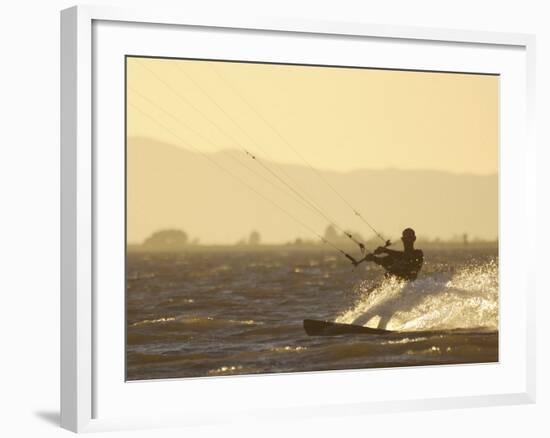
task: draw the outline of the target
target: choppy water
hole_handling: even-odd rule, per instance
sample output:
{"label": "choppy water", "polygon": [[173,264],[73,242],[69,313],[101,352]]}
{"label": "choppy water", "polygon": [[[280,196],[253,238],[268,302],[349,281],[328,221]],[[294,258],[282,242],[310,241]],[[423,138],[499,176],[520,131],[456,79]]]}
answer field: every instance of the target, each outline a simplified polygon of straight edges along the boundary
{"label": "choppy water", "polygon": [[[181,254],[128,253],[127,263],[127,380],[343,369],[498,361],[498,262],[496,249],[466,249],[424,251],[426,261],[418,280],[408,283],[385,279],[377,266],[352,270],[346,259],[329,252],[314,251],[200,252]],[[345,322],[408,332],[381,336],[350,335],[331,337],[307,337],[301,323],[306,318]],[[441,332],[425,334],[428,329]]]}

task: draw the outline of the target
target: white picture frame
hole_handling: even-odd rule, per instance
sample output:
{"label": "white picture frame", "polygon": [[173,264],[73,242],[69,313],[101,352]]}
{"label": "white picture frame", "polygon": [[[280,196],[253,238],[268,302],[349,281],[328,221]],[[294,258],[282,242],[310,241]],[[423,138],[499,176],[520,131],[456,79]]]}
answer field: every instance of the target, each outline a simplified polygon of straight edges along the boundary
{"label": "white picture frame", "polygon": [[[232,409],[226,411],[221,404],[196,401],[196,411],[178,406],[168,410],[165,405],[138,407],[140,390],[158,393],[182,383],[174,381],[130,383],[119,381],[120,387],[130,388],[126,395],[116,389],[109,393],[112,380],[121,377],[105,361],[120,343],[107,347],[103,320],[124,319],[115,304],[108,315],[103,309],[105,300],[97,300],[98,290],[103,290],[105,272],[102,268],[104,245],[98,244],[103,230],[98,205],[103,202],[102,180],[117,172],[119,178],[125,170],[117,165],[117,158],[108,162],[96,153],[97,139],[103,135],[95,124],[102,118],[102,95],[96,89],[104,71],[93,64],[105,47],[105,38],[111,38],[113,57],[126,50],[117,34],[116,26],[148,26],[155,31],[183,28],[199,31],[203,34],[228,30],[237,31],[251,41],[266,31],[275,37],[347,37],[351,40],[385,41],[389,44],[405,44],[409,46],[483,48],[503,52],[502,68],[517,69],[517,81],[525,80],[522,86],[509,82],[520,105],[517,131],[507,131],[502,136],[507,148],[500,168],[505,170],[499,187],[513,200],[523,200],[522,208],[514,208],[512,201],[500,212],[507,214],[505,224],[501,226],[501,236],[508,237],[500,250],[511,254],[520,246],[513,234],[521,229],[528,230],[528,245],[535,246],[535,146],[533,130],[535,40],[533,35],[385,26],[361,23],[317,22],[308,20],[247,17],[236,13],[232,16],[195,16],[192,11],[133,10],[79,5],[61,12],[61,374],[61,426],[74,432],[213,423],[248,418],[303,417],[315,415],[361,414],[371,412],[395,412],[407,410],[531,403],[535,401],[534,267],[523,262],[514,273],[501,272],[501,281],[519,286],[515,294],[501,304],[501,343],[509,337],[507,311],[521,310],[514,336],[514,363],[512,368],[476,393],[466,389],[447,394],[443,391],[418,396],[414,388],[407,392],[395,390],[386,398],[369,398],[364,394],[347,397],[346,393],[334,393],[334,402],[317,401],[314,388],[324,385],[354,385],[365,376],[372,376],[374,371],[362,371],[260,376],[228,377],[207,380],[189,379],[185,391],[206,390],[207,394],[220,394],[220,400],[224,402],[224,391],[239,391],[243,394]],[[303,385],[305,396],[291,405],[277,392],[270,402],[247,404],[245,398],[257,391],[258,382],[265,382],[267,393],[282,385]],[[376,370],[379,379],[389,372],[393,381],[447,378],[448,368],[423,367],[415,370]],[[480,380],[488,381],[508,365],[505,359],[493,369],[471,366],[461,366],[467,375],[481,374]],[[118,396],[134,401],[126,411],[116,408],[122,404]],[[93,28],[106,22],[111,28],[102,34]],[[457,56],[456,71],[468,71]],[[512,114],[502,111],[501,120],[509,121]],[[511,138],[522,143],[512,147]],[[424,69],[434,70],[428,61]],[[491,70],[490,61],[482,70]],[[113,401],[109,406],[105,394]]]}

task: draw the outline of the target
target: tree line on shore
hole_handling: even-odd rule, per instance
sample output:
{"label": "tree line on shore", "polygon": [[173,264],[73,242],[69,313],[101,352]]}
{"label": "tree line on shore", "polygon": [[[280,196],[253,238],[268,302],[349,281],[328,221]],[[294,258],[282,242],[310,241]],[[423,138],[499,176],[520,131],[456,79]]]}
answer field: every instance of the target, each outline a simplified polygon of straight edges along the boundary
{"label": "tree line on shore", "polygon": [[[154,232],[139,245],[127,245],[133,249],[140,249],[150,251],[178,251],[187,249],[191,249],[202,246],[226,246],[252,248],[266,245],[262,243],[261,234],[256,230],[251,231],[247,237],[239,240],[232,245],[203,245],[198,238],[191,239],[184,230],[172,228],[174,229],[165,229]],[[418,242],[419,245],[461,245],[466,246],[470,245],[497,244],[497,238],[491,241],[475,238],[472,239],[466,232],[461,234],[457,234],[448,239],[441,239],[437,238],[429,239],[419,237]],[[325,229],[324,238],[329,241],[340,246],[347,247],[353,244],[344,233],[339,233],[331,224]],[[312,239],[306,239],[299,237],[287,242],[276,246],[295,246],[293,247],[323,245],[323,241]],[[352,232],[353,236],[358,240],[363,242],[370,247],[376,247],[379,243],[374,237],[370,239],[365,239],[358,233]]]}

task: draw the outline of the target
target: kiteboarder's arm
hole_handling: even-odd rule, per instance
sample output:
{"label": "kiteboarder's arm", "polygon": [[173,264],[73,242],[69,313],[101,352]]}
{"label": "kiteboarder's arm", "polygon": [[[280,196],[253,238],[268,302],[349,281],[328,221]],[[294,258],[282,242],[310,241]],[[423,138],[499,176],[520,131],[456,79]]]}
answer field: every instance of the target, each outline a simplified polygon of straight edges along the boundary
{"label": "kiteboarder's arm", "polygon": [[392,254],[389,254],[383,257],[376,257],[372,256],[371,259],[374,263],[383,267],[386,269],[390,266],[394,264],[395,262],[394,258]]}
{"label": "kiteboarder's arm", "polygon": [[375,250],[374,254],[378,255],[380,254],[397,255],[401,255],[402,253],[402,251],[393,250],[388,248],[384,246],[385,247],[380,246]]}
{"label": "kiteboarder's arm", "polygon": [[[397,261],[402,258],[404,252],[400,251],[392,250],[386,247],[378,247],[371,256],[371,260],[377,264],[385,268],[386,269]],[[383,255],[380,257],[374,257],[376,256]]]}
{"label": "kiteboarder's arm", "polygon": [[345,254],[346,258],[348,258],[356,268],[359,264],[360,264],[365,261],[374,261],[375,259],[372,254],[368,254],[363,258],[359,260],[357,260],[350,255],[349,254]]}

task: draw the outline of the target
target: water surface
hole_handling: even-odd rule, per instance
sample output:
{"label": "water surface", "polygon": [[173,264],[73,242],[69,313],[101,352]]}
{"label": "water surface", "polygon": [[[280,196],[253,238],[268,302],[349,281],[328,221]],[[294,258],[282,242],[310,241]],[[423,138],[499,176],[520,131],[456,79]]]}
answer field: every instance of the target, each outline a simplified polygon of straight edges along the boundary
{"label": "water surface", "polygon": [[[496,248],[424,250],[426,262],[416,282],[406,283],[384,278],[382,269],[371,265],[353,270],[346,259],[331,252],[318,250],[198,251],[183,253],[159,253],[129,252],[127,259],[127,380],[349,369],[362,368],[482,362],[498,361],[498,261]],[[379,336],[351,335],[331,337],[307,337],[301,323],[308,318],[379,327],[408,333]]]}

